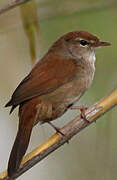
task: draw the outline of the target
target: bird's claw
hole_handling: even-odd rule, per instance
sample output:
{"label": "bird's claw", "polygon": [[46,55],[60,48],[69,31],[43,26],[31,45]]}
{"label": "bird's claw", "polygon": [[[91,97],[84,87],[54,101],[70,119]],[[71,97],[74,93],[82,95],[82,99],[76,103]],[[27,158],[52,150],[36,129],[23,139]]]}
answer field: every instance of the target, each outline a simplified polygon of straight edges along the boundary
{"label": "bird's claw", "polygon": [[73,109],[80,110],[81,114],[82,115],[80,115],[82,119],[83,119],[89,123],[89,122],[86,117],[85,112],[88,108],[87,106],[74,106],[70,108]]}

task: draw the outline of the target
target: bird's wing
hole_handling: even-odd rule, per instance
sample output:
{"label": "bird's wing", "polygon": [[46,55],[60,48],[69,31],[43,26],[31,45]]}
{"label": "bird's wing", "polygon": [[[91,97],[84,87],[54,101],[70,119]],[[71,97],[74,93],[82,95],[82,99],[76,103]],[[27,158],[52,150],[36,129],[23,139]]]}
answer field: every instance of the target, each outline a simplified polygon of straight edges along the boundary
{"label": "bird's wing", "polygon": [[50,56],[48,56],[43,59],[33,68],[31,72],[19,85],[14,92],[11,99],[6,105],[7,106],[14,106],[14,107],[23,102],[34,97],[38,96],[54,91],[55,89],[68,82],[75,76],[76,70],[77,68],[75,63],[73,59],[63,59],[57,56],[54,56],[54,58]]}

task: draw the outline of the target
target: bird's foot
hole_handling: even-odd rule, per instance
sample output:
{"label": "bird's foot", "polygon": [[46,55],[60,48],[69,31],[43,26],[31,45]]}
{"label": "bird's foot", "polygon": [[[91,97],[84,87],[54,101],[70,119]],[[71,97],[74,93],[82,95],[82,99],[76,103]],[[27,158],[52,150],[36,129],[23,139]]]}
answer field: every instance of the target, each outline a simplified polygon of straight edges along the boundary
{"label": "bird's foot", "polygon": [[85,112],[88,108],[87,106],[75,106],[71,107],[71,109],[80,110],[81,114],[80,113],[81,118],[88,122],[89,124],[89,122],[86,117]]}
{"label": "bird's foot", "polygon": [[[67,139],[67,137],[62,131],[61,133],[61,129],[57,127],[49,121],[48,124],[55,129],[57,133],[61,134],[61,135],[66,137]],[[69,144],[69,140],[67,140],[68,145]]]}

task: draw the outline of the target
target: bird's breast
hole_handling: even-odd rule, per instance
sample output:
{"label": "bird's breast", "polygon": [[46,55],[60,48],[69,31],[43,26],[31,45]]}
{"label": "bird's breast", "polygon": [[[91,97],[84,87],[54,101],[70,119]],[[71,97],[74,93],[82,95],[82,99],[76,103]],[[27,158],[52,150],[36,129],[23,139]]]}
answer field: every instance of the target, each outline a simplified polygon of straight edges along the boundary
{"label": "bird's breast", "polygon": [[[52,92],[41,96],[39,98],[45,101],[50,103],[55,110],[58,109],[62,109],[61,111],[65,109],[71,104],[73,104],[80,99],[80,98],[84,93],[90,86],[92,82],[94,74],[94,72],[93,67],[88,67],[88,65],[87,64],[87,68],[84,68],[76,73],[76,75],[68,82],[58,88]],[[60,108],[61,107],[63,108]]]}
{"label": "bird's breast", "polygon": [[[78,75],[80,76],[77,75],[69,82],[61,86],[52,92],[38,97],[37,99],[41,102],[38,107],[40,107],[39,113],[36,123],[39,121],[46,121],[55,119],[60,116],[67,110],[69,105],[73,104],[80,99],[80,98],[84,93],[90,85],[93,79],[93,73],[86,74],[88,73],[84,72],[85,73],[81,75],[83,76]],[[46,117],[45,115],[46,113]]]}

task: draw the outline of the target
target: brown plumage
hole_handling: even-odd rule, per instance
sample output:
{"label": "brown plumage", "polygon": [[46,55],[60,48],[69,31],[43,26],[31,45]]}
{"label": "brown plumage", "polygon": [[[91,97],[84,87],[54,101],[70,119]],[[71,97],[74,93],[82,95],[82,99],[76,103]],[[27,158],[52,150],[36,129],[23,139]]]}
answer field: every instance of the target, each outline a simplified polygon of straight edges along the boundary
{"label": "brown plumage", "polygon": [[60,116],[73,104],[81,97],[91,84],[94,76],[95,68],[94,64],[95,62],[95,55],[94,51],[95,47],[102,46],[107,46],[111,44],[105,42],[101,42],[97,37],[87,32],[83,31],[74,31],[76,32],[71,32],[63,36],[58,40],[54,43],[47,53],[35,66],[30,73],[19,85],[14,92],[10,101],[5,106],[12,106],[11,113],[15,107],[19,105],[19,126],[17,135],[10,155],[8,166],[8,174],[10,178],[19,167],[22,159],[27,149],[29,142],[31,133],[33,126],[39,122],[48,122],[55,119]]}

